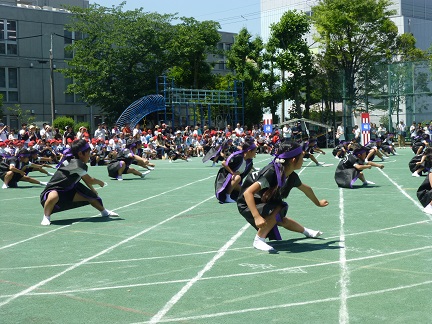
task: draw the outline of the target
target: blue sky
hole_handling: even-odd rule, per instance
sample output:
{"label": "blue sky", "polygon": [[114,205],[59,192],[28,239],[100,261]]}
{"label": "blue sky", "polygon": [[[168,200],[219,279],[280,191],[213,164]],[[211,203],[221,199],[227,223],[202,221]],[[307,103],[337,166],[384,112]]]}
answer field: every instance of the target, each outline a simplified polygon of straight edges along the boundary
{"label": "blue sky", "polygon": [[[200,0],[127,0],[123,10],[131,10],[142,7],[145,12],[157,12],[162,14],[169,13],[178,13],[179,16],[193,17],[199,21],[206,20],[214,20],[220,22],[222,31],[233,32],[237,33],[241,28],[246,27],[254,37],[260,34],[260,0],[238,0],[234,1],[230,0],[206,1]],[[107,0],[91,0],[91,4],[97,3],[106,7],[117,6],[123,1]]]}

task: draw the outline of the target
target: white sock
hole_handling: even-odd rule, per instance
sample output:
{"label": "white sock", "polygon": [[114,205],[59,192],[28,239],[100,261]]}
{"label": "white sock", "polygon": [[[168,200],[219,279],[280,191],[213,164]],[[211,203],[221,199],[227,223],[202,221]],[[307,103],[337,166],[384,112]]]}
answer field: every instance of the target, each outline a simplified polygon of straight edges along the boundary
{"label": "white sock", "polygon": [[41,225],[50,225],[50,216],[47,216],[45,214],[41,222]]}
{"label": "white sock", "polygon": [[270,252],[271,251],[275,251],[275,250],[272,246],[268,245],[265,241],[265,238],[262,238],[257,235],[256,235],[253,243],[253,247],[259,250],[264,251]]}
{"label": "white sock", "polygon": [[306,228],[307,227],[304,227],[304,231],[303,233],[306,237],[315,238],[316,238],[322,235],[323,233],[320,231],[318,231]]}
{"label": "white sock", "polygon": [[105,210],[101,211],[101,216],[105,217],[109,215],[109,213],[107,209],[103,209]]}

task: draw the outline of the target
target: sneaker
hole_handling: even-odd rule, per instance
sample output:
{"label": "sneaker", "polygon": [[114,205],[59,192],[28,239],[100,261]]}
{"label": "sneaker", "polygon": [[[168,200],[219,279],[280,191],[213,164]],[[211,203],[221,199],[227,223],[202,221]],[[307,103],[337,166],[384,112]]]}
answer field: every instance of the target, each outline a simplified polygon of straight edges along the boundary
{"label": "sneaker", "polygon": [[424,207],[423,211],[428,214],[432,214],[432,207],[429,203],[426,207]]}
{"label": "sneaker", "polygon": [[420,176],[417,172],[413,172],[412,175],[414,177],[420,177]]}
{"label": "sneaker", "polygon": [[150,171],[146,171],[142,173],[140,177],[143,178],[145,178],[146,175],[150,173]]}
{"label": "sneaker", "polygon": [[375,183],[371,181],[365,181],[364,183],[363,181],[363,186],[371,185],[375,185]]}
{"label": "sneaker", "polygon": [[50,219],[51,218],[44,216],[41,222],[41,225],[45,226],[50,225]]}
{"label": "sneaker", "polygon": [[50,176],[53,176],[55,174],[51,172],[48,172],[49,177]]}
{"label": "sneaker", "polygon": [[169,163],[172,163],[173,162],[172,159],[169,159]]}
{"label": "sneaker", "polygon": [[323,166],[323,164],[321,163],[317,163],[316,166]]}
{"label": "sneaker", "polygon": [[226,197],[225,202],[226,203],[235,203],[237,202],[230,197]]}
{"label": "sneaker", "polygon": [[2,189],[6,189],[10,187],[4,183],[2,186]]}
{"label": "sneaker", "polygon": [[323,233],[324,232],[312,230],[309,230],[309,232],[304,234],[306,237],[311,238],[316,238],[320,237]]}
{"label": "sneaker", "polygon": [[103,212],[101,213],[102,217],[118,217],[119,215],[113,211],[107,210],[106,211],[104,214]]}
{"label": "sneaker", "polygon": [[44,182],[40,181],[40,185],[42,186],[46,186],[47,184],[47,182]]}
{"label": "sneaker", "polygon": [[386,156],[383,156],[382,158],[383,162],[384,160],[390,158]]}
{"label": "sneaker", "polygon": [[117,176],[117,180],[120,181],[122,181],[123,180],[122,176]]}
{"label": "sneaker", "polygon": [[253,246],[254,248],[259,250],[264,251],[271,253],[277,252],[274,248],[265,242],[258,239],[256,239],[255,241],[254,239]]}
{"label": "sneaker", "polygon": [[148,170],[154,170],[156,168],[149,166],[147,166]]}

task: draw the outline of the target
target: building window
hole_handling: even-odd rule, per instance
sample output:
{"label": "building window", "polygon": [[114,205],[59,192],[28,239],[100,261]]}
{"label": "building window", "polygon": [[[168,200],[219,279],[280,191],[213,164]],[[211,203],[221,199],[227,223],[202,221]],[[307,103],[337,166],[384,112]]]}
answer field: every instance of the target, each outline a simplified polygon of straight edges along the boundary
{"label": "building window", "polygon": [[0,94],[2,94],[4,102],[11,102],[13,103],[18,102],[18,72],[17,68],[12,68],[0,67]]}
{"label": "building window", "polygon": [[73,31],[73,32],[68,30],[64,30],[64,57],[67,59],[72,59],[73,57],[73,51],[71,50],[71,46],[75,41],[83,39],[82,34],[83,33]]}
{"label": "building window", "polygon": [[64,79],[65,83],[65,102],[68,103],[77,103],[82,102],[81,96],[74,93],[71,93],[67,92],[68,88],[69,85],[73,84],[73,79],[69,78],[66,78]]}
{"label": "building window", "polygon": [[17,25],[16,21],[13,21],[4,19],[0,19],[0,55],[17,55],[17,33],[16,29]]}

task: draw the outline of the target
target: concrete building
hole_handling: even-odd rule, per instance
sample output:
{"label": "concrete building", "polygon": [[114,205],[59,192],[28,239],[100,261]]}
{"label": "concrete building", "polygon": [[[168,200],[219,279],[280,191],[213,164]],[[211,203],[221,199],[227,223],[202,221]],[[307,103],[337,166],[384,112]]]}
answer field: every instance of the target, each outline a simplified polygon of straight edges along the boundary
{"label": "concrete building", "polygon": [[[64,26],[70,18],[70,13],[64,9],[65,4],[86,8],[90,5],[88,0],[0,0],[0,92],[3,96],[3,113],[4,117],[2,121],[14,129],[21,128],[17,117],[6,108],[19,105],[23,111],[29,110],[39,125],[45,122],[51,123],[54,116],[67,116],[73,118],[75,122],[88,122],[94,130],[94,125],[104,120],[104,116],[100,112],[98,107],[92,107],[81,101],[79,97],[65,92],[67,86],[73,81],[64,78],[62,74],[55,70],[66,67],[65,60],[72,58],[72,53],[65,51],[65,46],[82,36],[65,30]],[[208,60],[215,63],[214,73],[224,74],[228,72],[223,54],[209,55]],[[220,32],[221,36],[220,49],[227,50],[233,43],[235,34]],[[52,60],[49,56],[52,49]]]}
{"label": "concrete building", "polygon": [[[90,121],[99,116],[92,116],[92,109],[73,95],[65,93],[65,89],[71,80],[65,79],[62,74],[56,72],[57,69],[66,67],[64,60],[71,54],[65,52],[65,46],[70,43],[75,36],[63,29],[71,14],[63,8],[63,4],[84,7],[88,6],[88,1],[78,0],[30,0],[22,1],[0,0],[0,92],[3,96],[3,112],[6,115],[3,121],[12,127],[19,130],[18,119],[6,108],[18,105],[24,110],[29,110],[38,124],[45,122],[52,123],[52,114],[72,117],[77,122]],[[49,58],[52,49],[52,59]]]}

